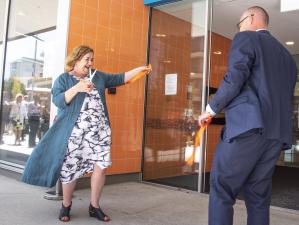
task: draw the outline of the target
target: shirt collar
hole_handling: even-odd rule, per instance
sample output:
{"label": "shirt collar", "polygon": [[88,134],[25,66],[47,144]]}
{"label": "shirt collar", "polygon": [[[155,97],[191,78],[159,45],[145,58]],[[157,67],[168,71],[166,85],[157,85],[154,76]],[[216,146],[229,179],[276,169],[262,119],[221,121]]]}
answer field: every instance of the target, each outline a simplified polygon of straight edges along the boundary
{"label": "shirt collar", "polygon": [[269,34],[270,36],[270,32],[266,29],[259,29],[255,31],[258,32],[266,34]]}
{"label": "shirt collar", "polygon": [[256,32],[261,31],[269,31],[266,29],[257,29]]}

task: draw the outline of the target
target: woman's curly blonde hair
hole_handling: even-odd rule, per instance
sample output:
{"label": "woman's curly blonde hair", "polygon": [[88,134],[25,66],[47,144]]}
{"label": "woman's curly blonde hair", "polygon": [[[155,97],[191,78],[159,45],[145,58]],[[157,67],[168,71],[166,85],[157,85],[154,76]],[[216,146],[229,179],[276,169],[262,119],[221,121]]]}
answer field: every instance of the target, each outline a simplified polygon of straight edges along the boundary
{"label": "woman's curly blonde hair", "polygon": [[67,56],[65,66],[65,71],[68,72],[72,70],[73,70],[74,67],[76,62],[82,59],[83,56],[91,52],[92,53],[94,53],[93,49],[88,46],[82,45],[75,47],[69,55]]}

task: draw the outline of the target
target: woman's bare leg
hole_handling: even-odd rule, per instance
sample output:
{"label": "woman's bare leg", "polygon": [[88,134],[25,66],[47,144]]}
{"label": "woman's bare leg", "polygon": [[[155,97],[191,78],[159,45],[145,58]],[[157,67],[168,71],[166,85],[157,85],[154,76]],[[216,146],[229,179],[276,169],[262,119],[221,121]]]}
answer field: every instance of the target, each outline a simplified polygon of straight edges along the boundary
{"label": "woman's bare leg", "polygon": [[65,184],[62,184],[63,196],[63,205],[60,211],[59,216],[59,220],[64,222],[68,222],[70,219],[70,212],[72,200],[72,198],[76,183],[76,181],[73,181],[73,182]]}
{"label": "woman's bare leg", "polygon": [[19,145],[20,143],[21,138],[21,134],[22,130],[18,128],[16,132],[16,144]]}
{"label": "woman's bare leg", "polygon": [[[98,208],[100,211],[99,207],[100,208],[99,202],[104,184],[105,182],[106,173],[106,169],[102,169],[98,166],[95,163],[93,173],[91,177],[91,206],[95,207],[93,208]],[[104,217],[99,220],[108,221],[110,220],[110,217],[104,214]],[[102,210],[101,212],[103,213]],[[97,217],[96,215],[95,217]]]}
{"label": "woman's bare leg", "polygon": [[96,208],[99,208],[99,202],[102,191],[105,181],[106,169],[102,169],[98,166],[95,163],[94,168],[94,170],[91,177],[91,199],[90,201],[92,206]]}
{"label": "woman's bare leg", "polygon": [[73,181],[73,182],[65,184],[62,184],[63,196],[63,204],[66,208],[67,207],[71,205],[73,193],[76,185],[76,181]]}

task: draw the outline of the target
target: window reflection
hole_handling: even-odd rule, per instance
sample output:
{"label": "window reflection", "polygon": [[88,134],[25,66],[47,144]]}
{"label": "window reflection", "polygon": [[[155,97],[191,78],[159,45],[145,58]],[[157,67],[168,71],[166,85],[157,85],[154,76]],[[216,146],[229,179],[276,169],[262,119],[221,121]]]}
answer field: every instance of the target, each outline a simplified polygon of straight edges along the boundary
{"label": "window reflection", "polygon": [[279,165],[295,167],[299,167],[299,54],[295,54],[297,55],[293,55],[293,57],[296,62],[298,70],[297,72],[298,76],[297,77],[297,81],[295,89],[293,107],[293,145],[291,149],[282,152],[279,160],[277,164]]}
{"label": "window reflection", "polygon": [[[2,147],[10,149],[10,146],[15,145],[30,148],[34,147],[39,140],[49,127],[50,90],[51,88],[52,78],[44,75],[44,57],[45,43],[51,40],[55,31],[51,31],[41,34],[29,36],[24,36],[16,40],[8,41],[6,60],[6,69],[4,82],[3,105],[5,109],[3,113],[3,127],[2,144],[7,145]],[[20,125],[16,125],[17,120]]]}
{"label": "window reflection", "polygon": [[[4,80],[2,98],[2,118],[0,138],[0,149],[8,151],[30,154],[33,148],[47,131],[49,128],[49,122],[50,112],[52,76],[49,67],[52,55],[52,47],[55,39],[57,10],[58,0],[54,1],[31,0],[27,1],[16,0],[11,3],[10,18],[8,29],[8,33],[7,48],[5,56],[5,63]],[[43,13],[43,18],[38,18],[41,13]],[[0,16],[2,10],[0,6]],[[36,7],[39,11],[35,11]]]}

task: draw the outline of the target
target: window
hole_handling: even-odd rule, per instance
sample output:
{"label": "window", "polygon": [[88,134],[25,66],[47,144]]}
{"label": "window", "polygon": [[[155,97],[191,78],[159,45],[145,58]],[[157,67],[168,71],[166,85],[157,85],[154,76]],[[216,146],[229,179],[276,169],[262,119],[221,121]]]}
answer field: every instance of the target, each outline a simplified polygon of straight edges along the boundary
{"label": "window", "polygon": [[[0,151],[18,152],[29,155],[34,147],[49,128],[50,108],[52,78],[53,74],[50,73],[49,63],[52,59],[53,44],[55,40],[58,0],[51,1],[35,0],[24,1],[20,0],[11,0],[11,5],[9,15],[7,46],[5,57],[4,81],[2,93],[2,107],[1,140]],[[0,2],[0,34],[2,39],[3,33],[3,29],[1,23],[4,19],[4,13],[5,7],[1,7],[4,1]],[[0,154],[0,159],[5,160],[5,154]]]}

